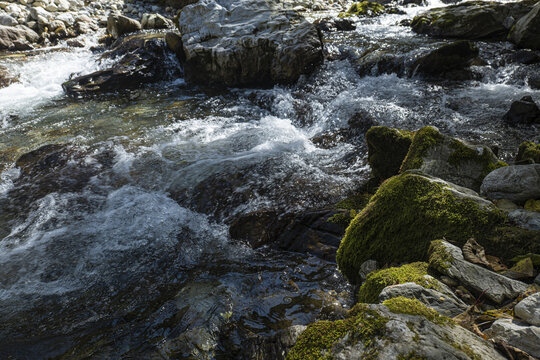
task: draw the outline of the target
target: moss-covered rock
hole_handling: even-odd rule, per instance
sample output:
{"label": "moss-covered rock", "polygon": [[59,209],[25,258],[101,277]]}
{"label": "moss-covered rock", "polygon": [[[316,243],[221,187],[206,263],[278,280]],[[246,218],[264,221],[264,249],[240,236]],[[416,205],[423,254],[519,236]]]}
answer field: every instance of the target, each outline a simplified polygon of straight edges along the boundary
{"label": "moss-covered rock", "polygon": [[474,237],[480,241],[486,237],[497,224],[504,222],[505,216],[493,204],[478,197],[471,191],[422,174],[408,172],[385,181],[366,207],[349,225],[337,253],[337,262],[340,269],[351,282],[357,283],[360,265],[365,261],[372,258],[382,264],[421,261],[427,259],[427,251],[431,240],[445,237],[460,244],[464,244],[469,237]]}
{"label": "moss-covered rock", "polygon": [[353,3],[347,11],[347,12],[339,14],[339,17],[358,16],[362,16],[373,17],[378,16],[384,14],[386,10],[385,6],[380,4],[376,2],[366,1],[361,2]]}
{"label": "moss-covered rock", "polygon": [[424,127],[416,132],[408,153],[401,167],[401,171],[416,169],[430,175],[435,176],[458,185],[463,186],[478,191],[486,175],[492,171],[507,164],[498,160],[489,147],[481,145],[469,145],[457,139],[442,134],[435,127]]}
{"label": "moss-covered rock", "polygon": [[436,284],[432,281],[426,279],[428,264],[424,262],[417,262],[397,267],[393,267],[376,271],[368,275],[366,280],[359,289],[358,296],[358,301],[365,303],[377,303],[379,295],[384,288],[388,286],[410,282],[413,282],[428,288],[433,288]]}
{"label": "moss-covered rock", "polygon": [[337,203],[334,207],[337,210],[349,210],[347,211],[341,211],[330,217],[327,221],[341,226],[347,227],[354,217],[368,204],[372,194],[368,193],[358,193],[352,195],[341,201]]}
{"label": "moss-covered rock", "polygon": [[504,3],[488,1],[474,1],[466,2],[441,8],[433,8],[415,17],[411,23],[412,28],[415,32],[432,36],[445,38],[476,39],[488,39],[505,40],[508,30],[505,26],[505,21],[509,16],[518,19],[530,11],[536,0],[527,0],[515,3]]}
{"label": "moss-covered rock", "polygon": [[516,158],[516,162],[527,162],[540,163],[540,144],[537,144],[531,141],[525,141],[519,146],[519,150]]}
{"label": "moss-covered rock", "polygon": [[380,180],[384,180],[398,173],[402,163],[409,150],[412,140],[414,136],[414,132],[402,130],[381,126],[376,126],[369,129],[366,134],[366,141],[368,148],[368,160],[373,172],[374,177]]}
{"label": "moss-covered rock", "polygon": [[454,324],[450,318],[440,315],[437,311],[433,309],[428,307],[416,299],[411,299],[402,296],[383,301],[383,305],[388,307],[391,312],[397,313],[413,315],[418,315],[423,316],[430,321],[437,324]]}

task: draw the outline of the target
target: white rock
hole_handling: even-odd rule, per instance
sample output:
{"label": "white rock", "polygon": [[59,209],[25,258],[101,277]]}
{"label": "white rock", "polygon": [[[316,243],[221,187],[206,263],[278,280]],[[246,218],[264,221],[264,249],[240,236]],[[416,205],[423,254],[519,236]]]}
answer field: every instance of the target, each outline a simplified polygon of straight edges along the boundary
{"label": "white rock", "polygon": [[540,292],[534,294],[527,297],[521,301],[515,306],[514,311],[515,315],[532,325],[540,326]]}
{"label": "white rock", "polygon": [[522,350],[535,357],[540,357],[540,327],[536,326],[528,326],[527,324],[509,319],[500,319],[495,321],[491,327],[485,331],[487,335],[497,340],[503,341],[517,348]]}
{"label": "white rock", "polygon": [[40,16],[46,19],[50,19],[49,20],[53,18],[53,16],[51,13],[44,9],[40,7],[32,7],[30,10],[30,14],[33,19],[37,21],[38,21],[38,17]]}
{"label": "white rock", "polygon": [[56,19],[61,21],[65,23],[67,27],[68,26],[72,26],[75,22],[75,19],[72,13],[66,12],[67,13],[62,13],[56,16]]}

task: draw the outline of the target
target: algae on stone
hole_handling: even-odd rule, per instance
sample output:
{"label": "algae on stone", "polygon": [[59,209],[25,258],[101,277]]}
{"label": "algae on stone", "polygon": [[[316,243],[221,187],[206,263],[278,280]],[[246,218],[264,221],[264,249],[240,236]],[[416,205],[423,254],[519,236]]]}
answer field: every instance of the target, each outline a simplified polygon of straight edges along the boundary
{"label": "algae on stone", "polygon": [[384,180],[390,177],[398,174],[402,163],[409,150],[414,134],[413,132],[380,126],[376,126],[369,129],[366,133],[366,141],[368,148],[368,161],[371,167],[374,177],[380,180]]}
{"label": "algae on stone", "polygon": [[428,307],[416,299],[411,299],[404,297],[400,296],[392,299],[385,300],[382,304],[388,307],[391,312],[412,315],[416,315],[423,316],[430,321],[436,324],[442,325],[449,324],[453,324],[453,322],[450,318],[440,315],[437,311],[433,309]]}
{"label": "algae on stone", "polygon": [[531,161],[535,163],[540,163],[540,144],[536,144],[531,141],[527,141],[520,144],[516,160],[516,162],[520,162]]}
{"label": "algae on stone", "polygon": [[366,16],[373,17],[381,15],[385,12],[385,6],[375,2],[367,1],[363,1],[361,2],[353,3],[347,11],[347,12],[339,14],[339,17],[360,16]]}

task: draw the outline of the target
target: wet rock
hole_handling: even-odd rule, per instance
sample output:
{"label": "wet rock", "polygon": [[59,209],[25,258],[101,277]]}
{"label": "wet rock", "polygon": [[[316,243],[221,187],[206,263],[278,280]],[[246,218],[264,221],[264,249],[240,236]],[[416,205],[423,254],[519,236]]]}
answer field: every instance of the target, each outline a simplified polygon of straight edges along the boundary
{"label": "wet rock", "polygon": [[503,120],[508,124],[512,126],[523,124],[527,125],[540,123],[540,110],[537,105],[534,101],[531,96],[524,96],[521,100],[515,101],[511,104],[510,110],[504,115]]}
{"label": "wet rock", "polygon": [[540,164],[530,164],[528,165],[514,165],[497,169],[487,175],[484,179],[481,186],[481,193],[486,195],[489,199],[508,199],[518,204],[522,204],[528,200],[540,198]]}
{"label": "wet rock", "polygon": [[112,49],[104,54],[102,58],[112,58],[116,61],[110,68],[70,79],[61,85],[68,96],[79,97],[90,96],[94,94],[108,93],[130,89],[135,89],[145,84],[164,80],[168,75],[168,68],[165,62],[167,49],[163,35],[151,35],[142,34],[124,38],[112,45]]}
{"label": "wet rock", "polygon": [[506,300],[512,300],[527,289],[527,285],[519,281],[513,280],[488,270],[480,266],[467,262],[463,257],[461,249],[445,241],[439,240],[432,243],[430,250],[430,266],[442,273],[455,279],[465,287],[473,291],[478,295],[483,294],[492,301],[499,304]]}
{"label": "wet rock", "polygon": [[486,340],[459,326],[451,325],[447,318],[441,316],[434,310],[426,307],[416,300],[398,298],[385,301],[382,305],[357,304],[347,315],[345,319],[333,322],[320,321],[309,325],[301,335],[289,354],[288,359],[295,360],[317,358],[322,353],[331,358],[341,360],[371,358],[380,360],[406,358],[415,359],[468,359],[472,358],[500,360],[505,359]]}
{"label": "wet rock", "polygon": [[501,3],[485,1],[474,1],[466,2],[442,8],[433,8],[421,14],[414,18],[411,24],[413,31],[423,34],[427,34],[435,37],[469,39],[486,39],[505,40],[508,30],[504,23],[509,16],[517,19],[529,12],[534,4],[534,1],[529,0],[516,3]]}
{"label": "wet rock", "polygon": [[342,17],[349,16],[376,17],[385,13],[386,11],[386,7],[378,2],[364,1],[361,2],[353,3],[345,13],[340,13],[342,14],[338,15]]}
{"label": "wet rock", "polygon": [[145,13],[142,18],[141,21],[141,25],[143,29],[164,29],[168,28],[172,26],[172,21],[159,14],[151,14]]}
{"label": "wet rock", "polygon": [[416,169],[428,174],[467,188],[479,191],[480,187],[485,176],[493,170],[506,164],[499,161],[489,147],[482,145],[469,145],[458,139],[441,134],[436,128],[430,127],[426,127],[417,131],[414,137],[408,153],[401,167],[401,171]]}
{"label": "wet rock", "polygon": [[[492,203],[481,198],[473,191],[420,173],[407,172],[385,181],[379,188],[366,208],[356,216],[350,224],[338,250],[337,259],[338,265],[343,274],[353,283],[358,282],[358,273],[360,265],[368,259],[376,260],[381,264],[421,261],[427,258],[427,252],[431,239],[444,237],[462,245],[473,235],[482,244],[487,247],[490,242],[489,236],[497,224],[503,223],[504,217]],[[459,214],[468,213],[466,217]]]}
{"label": "wet rock", "polygon": [[518,63],[527,65],[539,63],[540,61],[540,55],[533,51],[524,49],[520,49],[522,50],[517,50],[512,56],[513,61]]}
{"label": "wet rock", "polygon": [[[460,314],[466,310],[468,306],[451,292],[451,290],[440,283],[434,288],[427,288],[412,282],[403,284],[396,285],[385,287],[379,296],[379,303],[389,299],[400,297],[400,296],[411,299],[416,299],[428,306],[434,309],[442,315],[449,317],[454,317]],[[447,290],[442,292],[435,289],[443,287]]]}
{"label": "wet rock", "polygon": [[385,127],[377,126],[368,130],[366,134],[366,141],[368,148],[368,160],[374,176],[379,179],[383,180],[395,175],[399,172],[401,165],[409,150],[414,134],[413,132]]}
{"label": "wet rock", "polygon": [[249,359],[266,359],[285,360],[285,355],[288,351],[295,343],[302,332],[306,329],[306,325],[295,325],[279,332],[273,336],[261,336],[258,340],[260,341],[253,340],[249,341],[247,345],[244,345],[242,352],[245,354],[250,354]]}
{"label": "wet rock", "polygon": [[510,32],[509,37],[510,40],[520,47],[540,50],[540,38],[538,35],[540,32],[540,3],[537,3],[528,13],[517,21]]}
{"label": "wet rock", "polygon": [[497,340],[503,341],[517,348],[522,350],[535,357],[540,357],[540,337],[540,327],[536,326],[530,326],[525,323],[509,319],[500,319],[495,321],[491,327],[485,331],[488,336]]}
{"label": "wet rock", "polygon": [[478,56],[479,50],[474,44],[469,41],[461,40],[443,46],[423,56],[416,60],[412,67],[413,74],[423,74],[433,76],[448,77],[452,77],[452,75],[447,73],[458,70],[463,70],[469,67],[474,59]]}
{"label": "wet rock", "polygon": [[540,89],[540,76],[538,75],[531,75],[528,79],[528,85],[533,89]]}
{"label": "wet rock", "polygon": [[540,213],[535,211],[529,211],[522,209],[518,209],[509,213],[508,217],[511,222],[522,228],[531,230],[540,231]]}
{"label": "wet rock", "polygon": [[518,303],[514,308],[514,312],[516,316],[523,320],[532,325],[540,326],[540,291],[527,297]]}
{"label": "wet rock", "polygon": [[141,24],[136,20],[127,17],[122,15],[110,14],[107,20],[107,32],[115,39],[117,39],[123,35],[141,30]]}
{"label": "wet rock", "polygon": [[186,81],[193,83],[220,86],[270,86],[276,83],[290,83],[296,81],[300,75],[310,73],[322,60],[322,43],[316,27],[294,11],[281,10],[278,4],[259,0],[248,0],[237,3],[221,0],[217,2],[204,0],[197,3],[184,7],[177,22],[182,35],[183,53],[183,64]]}
{"label": "wet rock", "polygon": [[247,240],[255,248],[266,245],[285,250],[300,252],[307,252],[328,260],[335,260],[335,254],[347,226],[329,220],[337,214],[348,214],[347,210],[322,209],[324,210],[313,210],[295,214],[280,214],[275,211],[259,211],[243,215],[234,220],[230,227],[230,234],[233,239]]}
{"label": "wet rock", "polygon": [[516,163],[524,163],[529,162],[536,163],[540,163],[540,144],[535,143],[531,141],[524,141],[519,147],[518,153],[516,159]]}
{"label": "wet rock", "polygon": [[9,75],[8,69],[2,66],[0,66],[0,88],[6,87],[13,83],[19,82],[18,81],[19,76],[14,76],[10,74]]}
{"label": "wet rock", "polygon": [[356,29],[356,26],[352,20],[345,18],[324,18],[322,19],[318,19],[313,23],[322,31],[330,32],[339,31],[352,31]]}
{"label": "wet rock", "polygon": [[175,33],[171,32],[167,32],[165,38],[168,48],[176,54],[179,60],[182,60],[183,52],[182,47],[181,36]]}

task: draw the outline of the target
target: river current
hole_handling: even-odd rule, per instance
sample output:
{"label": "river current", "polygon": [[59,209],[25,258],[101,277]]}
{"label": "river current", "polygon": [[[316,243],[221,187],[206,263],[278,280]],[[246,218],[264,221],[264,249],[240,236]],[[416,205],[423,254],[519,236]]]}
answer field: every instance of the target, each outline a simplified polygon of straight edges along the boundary
{"label": "river current", "polygon": [[[212,90],[188,86],[181,78],[148,86],[126,94],[81,100],[65,97],[61,85],[73,73],[87,73],[105,67],[91,50],[99,34],[86,37],[86,48],[74,49],[61,45],[22,56],[0,55],[0,64],[19,76],[21,81],[0,90],[0,353],[2,358],[82,358],[87,355],[96,358],[177,358],[188,355],[197,358],[248,358],[244,351],[290,325],[303,325],[330,315],[334,306],[350,306],[352,290],[332,263],[311,255],[257,248],[229,239],[228,226],[235,216],[264,208],[297,211],[333,204],[359,188],[369,177],[364,137],[344,138],[335,135],[356,116],[372,123],[413,130],[431,124],[447,134],[498,148],[502,159],[512,159],[521,140],[539,138],[537,128],[508,128],[501,121],[511,102],[529,94],[539,102],[540,91],[528,88],[525,65],[497,63],[495,56],[510,51],[509,43],[479,43],[480,53],[489,65],[475,68],[477,79],[459,82],[437,82],[376,72],[359,75],[354,59],[373,47],[392,53],[415,55],[444,42],[417,35],[398,23],[427,8],[446,5],[434,0],[424,7],[402,7],[406,14],[358,20],[356,31],[325,33],[325,51],[330,58],[309,77],[302,77],[296,85],[261,89]],[[50,144],[58,144],[58,167],[35,174],[26,172],[14,163],[20,155]],[[324,147],[316,140],[324,135],[333,139]],[[311,21],[329,14],[310,13]],[[178,66],[171,57],[170,68]]]}

